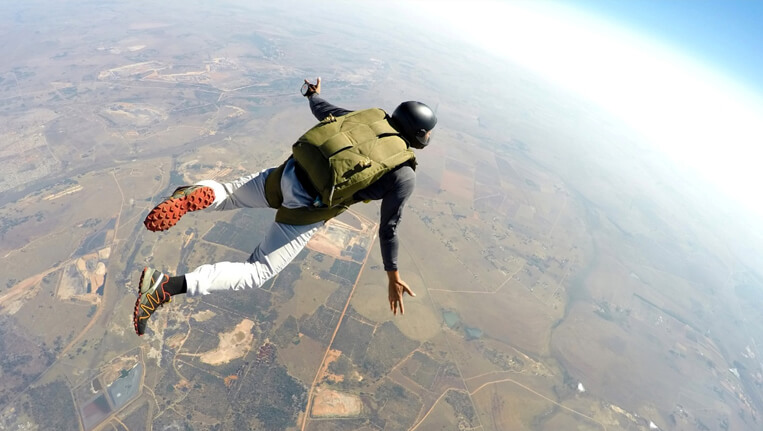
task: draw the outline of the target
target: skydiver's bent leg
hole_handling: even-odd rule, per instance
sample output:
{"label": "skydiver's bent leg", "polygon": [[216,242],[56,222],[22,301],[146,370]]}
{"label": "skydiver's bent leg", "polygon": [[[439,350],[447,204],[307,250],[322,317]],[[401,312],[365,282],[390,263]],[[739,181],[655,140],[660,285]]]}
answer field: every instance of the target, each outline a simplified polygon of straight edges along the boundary
{"label": "skydiver's bent leg", "polygon": [[[266,208],[270,206],[267,201],[265,190],[265,184],[268,177],[276,168],[268,168],[258,173],[243,177],[228,183],[222,183],[212,180],[201,181],[191,186],[180,187],[168,198],[150,211],[144,222],[148,230],[155,231],[163,231],[172,227],[188,212],[210,208],[218,210],[227,210],[243,208]],[[287,208],[296,208],[310,206],[314,201],[314,197],[307,192],[298,180],[293,159],[288,159],[285,163],[280,182],[283,200],[280,204]]]}
{"label": "skydiver's bent leg", "polygon": [[228,183],[222,183],[212,180],[206,180],[198,182],[194,185],[210,187],[214,191],[215,199],[210,208],[218,210],[227,210],[243,208],[265,208],[269,207],[265,194],[265,182],[268,176],[275,168],[268,168],[258,173],[249,175],[238,179]]}
{"label": "skydiver's bent leg", "polygon": [[209,208],[224,210],[242,208],[264,208],[269,206],[265,194],[265,181],[268,176],[275,168],[270,168],[228,183],[221,183],[211,180],[202,181],[191,186],[184,186],[176,189],[172,196],[166,199],[149,212],[143,223],[149,231],[163,231],[175,226],[186,213]]}
{"label": "skydiver's bent leg", "polygon": [[286,267],[299,253],[305,246],[309,240],[324,223],[322,222],[302,226],[285,224],[274,222],[263,240],[254,251],[247,262],[225,262],[203,265],[185,275],[187,294],[192,295],[202,295],[221,290],[237,290],[246,288],[259,287]]}
{"label": "skydiver's bent leg", "polygon": [[[214,192],[215,199],[210,207],[219,210],[226,210],[242,208],[264,208],[269,207],[265,192],[265,182],[268,177],[277,167],[262,170],[258,173],[243,177],[229,183],[221,183],[211,180],[200,181],[194,185],[210,187]],[[310,206],[314,201],[314,197],[307,192],[298,180],[294,160],[290,158],[285,163],[280,182],[283,201],[281,205],[287,208],[294,208]]]}

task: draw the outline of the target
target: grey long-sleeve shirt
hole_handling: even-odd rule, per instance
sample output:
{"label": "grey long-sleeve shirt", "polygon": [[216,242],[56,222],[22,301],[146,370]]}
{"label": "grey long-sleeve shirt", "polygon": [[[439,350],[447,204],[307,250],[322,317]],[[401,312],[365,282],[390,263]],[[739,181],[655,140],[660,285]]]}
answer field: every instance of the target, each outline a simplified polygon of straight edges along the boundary
{"label": "grey long-sleeve shirt", "polygon": [[[401,218],[404,205],[413,192],[416,178],[415,172],[411,165],[407,163],[386,174],[370,186],[356,193],[354,197],[360,200],[382,200],[379,233],[382,258],[385,271],[397,270],[397,260],[399,245],[397,234],[397,228]],[[326,101],[316,94],[308,97],[313,115],[320,121],[329,115],[338,116],[346,115],[352,111],[337,107]]]}

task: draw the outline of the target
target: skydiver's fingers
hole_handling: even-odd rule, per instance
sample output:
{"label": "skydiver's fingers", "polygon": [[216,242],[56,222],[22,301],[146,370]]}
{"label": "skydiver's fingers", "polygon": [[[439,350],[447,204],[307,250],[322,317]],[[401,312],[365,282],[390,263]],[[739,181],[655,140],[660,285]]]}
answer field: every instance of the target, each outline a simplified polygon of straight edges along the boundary
{"label": "skydiver's fingers", "polygon": [[415,297],[416,295],[407,285],[405,287],[404,285],[403,291],[404,293],[408,293],[410,296]]}
{"label": "skydiver's fingers", "polygon": [[401,298],[399,302],[400,312],[401,316],[402,315],[404,314],[404,310],[403,305],[402,295],[401,294]]}

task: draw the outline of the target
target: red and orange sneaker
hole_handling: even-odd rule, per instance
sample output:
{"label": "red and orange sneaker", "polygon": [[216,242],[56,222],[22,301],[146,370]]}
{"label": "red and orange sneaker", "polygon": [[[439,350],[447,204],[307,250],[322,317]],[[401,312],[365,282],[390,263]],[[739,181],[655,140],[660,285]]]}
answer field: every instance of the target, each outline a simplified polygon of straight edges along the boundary
{"label": "red and orange sneaker", "polygon": [[208,207],[214,202],[215,196],[213,189],[207,186],[194,185],[177,188],[171,196],[151,210],[143,223],[149,231],[163,231],[168,229],[175,225],[183,215],[188,212],[200,210]]}
{"label": "red and orange sneaker", "polygon": [[164,287],[169,280],[168,276],[154,269],[146,267],[142,272],[139,283],[138,296],[135,306],[133,320],[136,333],[140,336],[144,334],[148,320],[151,316],[158,306],[163,306],[163,304],[171,301],[171,296],[165,291]]}

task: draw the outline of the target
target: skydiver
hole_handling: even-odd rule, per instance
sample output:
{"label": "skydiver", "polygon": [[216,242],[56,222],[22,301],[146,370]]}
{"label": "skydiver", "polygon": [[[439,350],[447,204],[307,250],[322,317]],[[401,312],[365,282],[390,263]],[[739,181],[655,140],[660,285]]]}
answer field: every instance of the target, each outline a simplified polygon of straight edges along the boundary
{"label": "skydiver", "polygon": [[[425,104],[413,101],[401,103],[390,116],[380,109],[352,111],[337,107],[320,97],[321,81],[318,77],[314,85],[305,78],[302,92],[319,124],[303,135],[293,147],[292,154],[283,164],[225,183],[207,180],[176,189],[173,194],[150,211],[143,224],[151,231],[164,231],[175,225],[185,213],[202,209],[227,210],[243,208],[276,208],[275,220],[246,262],[221,262],[203,265],[184,275],[170,276],[147,266],[140,275],[138,296],[134,310],[134,327],[138,335],[144,334],[148,320],[156,309],[178,294],[203,295],[218,291],[260,287],[294,259],[320,227],[352,204],[362,201],[382,200],[379,233],[383,264],[388,277],[388,298],[392,314],[403,313],[403,294],[416,295],[401,278],[397,266],[398,244],[397,229],[405,203],[412,194],[415,184],[415,156],[411,148],[422,150],[429,144],[431,133],[437,122],[434,112]],[[341,191],[341,185],[327,188],[328,165],[315,163],[310,151],[330,152],[336,158],[352,157],[352,151],[343,151],[350,141],[369,156],[359,162],[355,159],[344,164],[352,167],[340,173],[357,183]],[[368,133],[356,133],[349,129],[362,125]]]}

